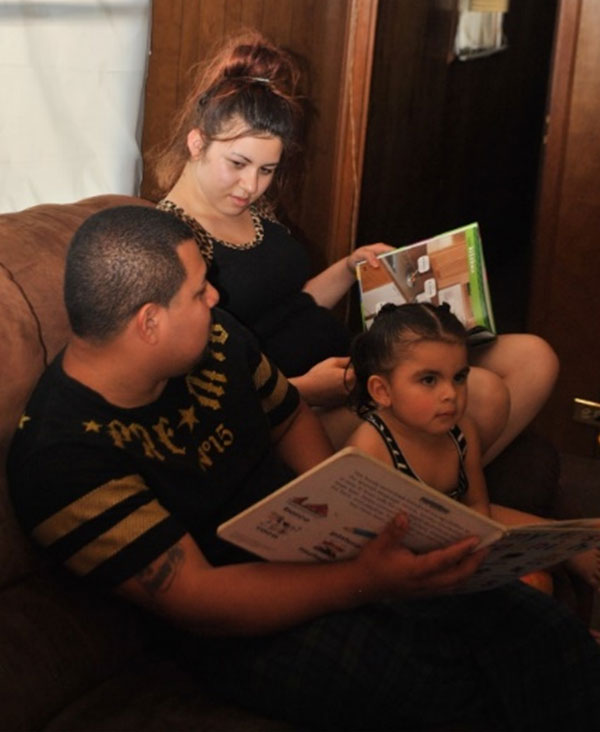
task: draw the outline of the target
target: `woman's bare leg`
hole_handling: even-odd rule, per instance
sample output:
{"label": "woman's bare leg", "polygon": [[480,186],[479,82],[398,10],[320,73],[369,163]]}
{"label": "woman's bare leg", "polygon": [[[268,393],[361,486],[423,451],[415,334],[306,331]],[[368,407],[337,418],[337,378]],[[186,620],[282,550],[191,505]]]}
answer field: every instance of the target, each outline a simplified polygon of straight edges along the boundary
{"label": "woman's bare leg", "polygon": [[508,422],[510,411],[510,393],[504,381],[497,375],[491,371],[477,367],[471,367],[468,379],[468,395],[467,412],[477,427],[481,443],[482,459],[485,465],[489,460],[489,454],[491,449],[502,436]]}
{"label": "woman's bare leg", "polygon": [[[480,351],[473,351],[471,360],[473,364],[489,371],[501,378],[509,394],[509,413],[503,428],[493,442],[485,442],[484,461],[488,462],[500,453],[536,416],[550,395],[558,374],[559,366],[558,358],[549,344],[540,337],[530,334],[500,335],[494,343]],[[475,383],[473,391],[469,384],[469,401],[474,390],[473,401],[475,406],[480,399],[486,399],[485,391],[479,392]],[[475,416],[477,424],[482,424]]]}

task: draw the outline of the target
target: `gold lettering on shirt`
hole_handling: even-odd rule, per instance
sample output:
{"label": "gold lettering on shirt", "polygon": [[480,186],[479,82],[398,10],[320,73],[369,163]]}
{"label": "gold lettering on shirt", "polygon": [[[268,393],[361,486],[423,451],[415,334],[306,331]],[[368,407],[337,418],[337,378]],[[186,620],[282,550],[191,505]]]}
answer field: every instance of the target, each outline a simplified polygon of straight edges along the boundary
{"label": "gold lettering on shirt", "polygon": [[134,422],[127,426],[119,420],[112,420],[107,426],[109,434],[112,439],[115,446],[120,448],[124,448],[125,444],[131,442],[135,439],[141,443],[146,457],[153,458],[163,461],[166,457],[158,451],[148,431],[141,425]]}
{"label": "gold lettering on shirt", "polygon": [[[216,410],[220,409],[221,405],[219,399],[213,397],[219,397],[223,395],[224,391],[223,387],[212,383],[212,379],[208,381],[192,375],[187,375],[185,378],[187,387],[190,394],[193,395],[201,406]],[[226,378],[219,378],[219,381],[226,382]],[[219,373],[218,377],[223,377]]]}
{"label": "gold lettering on shirt", "polygon": [[211,369],[211,370],[207,369],[203,369],[201,372],[205,377],[213,381],[221,382],[222,383],[226,383],[227,381],[225,374]]}
{"label": "gold lettering on shirt", "polygon": [[223,344],[227,342],[229,335],[222,325],[217,323],[213,324],[210,337],[210,342],[214,343]]}
{"label": "gold lettering on shirt", "polygon": [[161,417],[157,424],[153,425],[153,429],[157,434],[160,442],[173,454],[185,455],[187,449],[178,447],[171,440],[174,434],[174,430],[169,425],[169,420],[165,417]]}
{"label": "gold lettering on shirt", "polygon": [[26,423],[32,419],[24,413],[23,413],[19,421],[18,429],[23,429]]}
{"label": "gold lettering on shirt", "polygon": [[217,361],[221,362],[225,361],[225,356],[222,352],[218,351],[213,350],[215,349],[210,349],[210,354],[213,359]]}
{"label": "gold lettering on shirt", "polygon": [[198,377],[194,377],[195,380],[198,387],[212,394],[217,397],[223,396],[224,392],[224,388],[215,384],[210,381],[203,380]]}
{"label": "gold lettering on shirt", "polygon": [[232,444],[234,440],[234,436],[233,432],[220,423],[209,437],[200,444],[198,448],[199,464],[204,471],[213,465],[214,459],[210,456],[216,453],[222,454],[228,446]]}

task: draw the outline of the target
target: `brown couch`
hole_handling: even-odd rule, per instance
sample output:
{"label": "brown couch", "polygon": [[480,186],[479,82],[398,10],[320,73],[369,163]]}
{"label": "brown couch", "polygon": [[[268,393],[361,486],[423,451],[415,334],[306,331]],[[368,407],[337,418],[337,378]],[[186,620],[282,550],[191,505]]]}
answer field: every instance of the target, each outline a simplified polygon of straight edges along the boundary
{"label": "brown couch", "polygon": [[[100,196],[69,205],[45,204],[17,213],[0,215],[0,340],[2,351],[0,363],[0,518],[0,730],[121,730],[261,730],[291,730],[286,724],[256,716],[207,695],[197,681],[178,666],[176,658],[170,657],[161,624],[112,598],[88,596],[67,580],[59,579],[32,548],[14,521],[7,495],[4,465],[9,442],[37,376],[67,340],[68,324],[62,301],[62,281],[65,251],[75,229],[90,214],[105,207],[127,203],[152,204],[125,196]],[[499,500],[549,513],[557,492],[558,462],[552,447],[530,435],[516,442],[487,472],[491,490]]]}

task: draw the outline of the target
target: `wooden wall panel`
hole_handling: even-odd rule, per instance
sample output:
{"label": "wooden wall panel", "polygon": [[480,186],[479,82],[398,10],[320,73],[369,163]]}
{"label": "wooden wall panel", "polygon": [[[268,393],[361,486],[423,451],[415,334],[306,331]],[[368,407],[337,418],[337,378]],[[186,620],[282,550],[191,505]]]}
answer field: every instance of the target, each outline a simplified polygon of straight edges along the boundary
{"label": "wooden wall panel", "polygon": [[[358,15],[362,20],[357,32],[357,46],[364,57],[358,61],[360,108],[366,108],[369,87],[370,67],[363,55],[370,53],[369,39],[374,36],[376,0],[153,0],[152,48],[147,85],[142,149],[145,155],[149,149],[163,140],[174,111],[185,96],[190,80],[189,70],[229,34],[245,27],[253,27],[306,60],[310,77],[307,91],[318,112],[310,130],[306,154],[306,174],[303,184],[286,203],[288,213],[310,246],[315,268],[320,268],[350,251],[353,243],[352,221],[339,215],[347,200],[356,198],[357,192],[346,177],[340,177],[340,156],[348,155],[350,143],[343,136],[347,105],[345,76],[348,72],[348,56],[357,52],[348,46],[351,21]],[[154,200],[159,196],[151,170],[146,165],[142,185],[142,195]],[[366,118],[364,114],[363,127],[357,130],[353,146],[360,165]],[[372,25],[365,25],[364,18]]]}
{"label": "wooden wall panel", "polygon": [[576,454],[600,456],[597,429],[572,421],[574,397],[600,401],[600,249],[598,233],[600,229],[600,140],[598,121],[600,114],[600,4],[595,0],[562,0],[558,31],[545,158],[543,170],[535,254],[534,296],[531,305],[531,327],[546,337],[554,346],[561,361],[561,371],[555,392],[537,424],[564,451]]}
{"label": "wooden wall panel", "polygon": [[454,22],[449,3],[438,0],[380,0],[358,233],[358,242],[386,240],[399,246],[477,220],[481,225],[497,321],[503,330],[523,330],[526,326],[533,218],[556,6],[555,0],[521,0],[511,3],[505,24],[509,50],[485,58],[464,62],[446,60]]}

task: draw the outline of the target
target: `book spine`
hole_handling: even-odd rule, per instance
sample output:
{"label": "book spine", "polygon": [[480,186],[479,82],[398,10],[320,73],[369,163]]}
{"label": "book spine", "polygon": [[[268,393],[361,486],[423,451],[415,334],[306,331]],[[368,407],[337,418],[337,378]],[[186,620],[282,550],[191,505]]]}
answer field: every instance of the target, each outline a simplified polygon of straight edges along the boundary
{"label": "book spine", "polygon": [[490,305],[489,292],[487,281],[479,230],[476,225],[465,229],[465,234],[467,245],[467,253],[469,272],[469,285],[473,315],[476,323],[495,333],[495,325]]}

